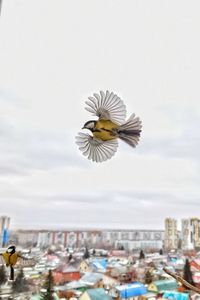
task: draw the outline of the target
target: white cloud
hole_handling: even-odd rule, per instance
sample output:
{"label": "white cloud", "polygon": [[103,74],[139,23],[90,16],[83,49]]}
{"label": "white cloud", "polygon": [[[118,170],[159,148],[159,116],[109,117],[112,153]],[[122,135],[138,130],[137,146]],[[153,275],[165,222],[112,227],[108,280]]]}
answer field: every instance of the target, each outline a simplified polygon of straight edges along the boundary
{"label": "white cloud", "polygon": [[[70,1],[60,0],[55,6],[55,1],[8,0],[3,3],[0,32],[1,37],[0,78],[0,170],[1,200],[6,214],[11,215],[16,226],[56,226],[75,223],[86,226],[102,226],[143,227],[145,222],[150,226],[160,228],[163,224],[163,218],[170,215],[178,217],[196,214],[199,195],[199,156],[198,151],[200,144],[198,132],[200,109],[199,71],[200,67],[199,18],[200,3],[194,0],[189,7],[187,1],[173,1],[163,2],[159,0],[138,2],[117,0],[80,0]],[[114,90],[122,98],[127,106],[128,115],[134,112],[142,119],[143,127],[140,143],[134,150],[121,142],[117,154],[108,162],[98,165],[87,160],[79,151],[74,142],[74,137],[85,121],[92,117],[84,109],[84,101],[94,92],[101,90]]]}

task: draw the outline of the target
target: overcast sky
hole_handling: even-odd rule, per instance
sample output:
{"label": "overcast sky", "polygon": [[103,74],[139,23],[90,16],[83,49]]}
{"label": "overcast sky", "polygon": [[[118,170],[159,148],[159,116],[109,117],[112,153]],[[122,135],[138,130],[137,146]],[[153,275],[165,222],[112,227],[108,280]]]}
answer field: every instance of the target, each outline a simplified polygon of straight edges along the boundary
{"label": "overcast sky", "polygon": [[[3,2],[0,23],[0,188],[1,214],[11,216],[11,228],[66,228],[70,227],[99,228],[164,228],[164,218],[173,217],[180,221],[184,217],[200,216],[199,206],[200,202],[200,63],[200,5],[200,1],[151,0],[7,0]],[[84,108],[84,101],[95,92],[108,90],[114,92],[122,98],[127,107],[128,116],[134,112],[143,121],[143,129],[139,145],[135,150],[121,142],[115,156],[109,161],[99,164],[87,160],[78,149],[75,143],[75,136],[87,120],[92,118]]]}

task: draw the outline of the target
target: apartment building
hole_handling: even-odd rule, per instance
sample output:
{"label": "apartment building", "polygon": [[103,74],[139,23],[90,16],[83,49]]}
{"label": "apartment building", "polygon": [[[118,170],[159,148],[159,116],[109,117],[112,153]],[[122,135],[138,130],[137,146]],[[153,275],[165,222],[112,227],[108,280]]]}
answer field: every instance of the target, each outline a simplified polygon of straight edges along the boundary
{"label": "apartment building", "polygon": [[164,248],[167,250],[177,249],[178,247],[178,235],[177,224],[177,220],[176,220],[172,218],[166,218],[165,220],[165,224],[164,241]]}
{"label": "apartment building", "polygon": [[182,227],[181,233],[182,239],[182,249],[186,250],[195,249],[200,249],[200,219],[196,217],[193,218],[183,219],[182,218],[182,223],[181,221]]}

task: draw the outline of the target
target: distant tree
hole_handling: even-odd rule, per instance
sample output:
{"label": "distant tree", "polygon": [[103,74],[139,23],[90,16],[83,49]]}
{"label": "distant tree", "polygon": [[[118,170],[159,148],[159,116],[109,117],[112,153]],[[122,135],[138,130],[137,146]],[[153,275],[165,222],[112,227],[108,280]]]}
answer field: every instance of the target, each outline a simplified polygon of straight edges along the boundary
{"label": "distant tree", "polygon": [[123,245],[120,245],[118,248],[118,250],[125,250]]}
{"label": "distant tree", "polygon": [[140,252],[139,259],[144,259],[145,257],[145,255],[142,249]]}
{"label": "distant tree", "polygon": [[29,289],[28,284],[24,276],[23,270],[21,269],[18,274],[14,282],[13,283],[13,293],[18,293],[27,292]]}
{"label": "distant tree", "polygon": [[194,285],[193,279],[192,277],[192,273],[190,267],[189,261],[190,260],[186,259],[184,267],[184,273],[183,278],[192,285]]}
{"label": "distant tree", "polygon": [[88,259],[90,256],[90,254],[88,248],[86,246],[85,252],[83,257],[84,259]]}
{"label": "distant tree", "polygon": [[153,278],[152,273],[148,270],[145,275],[145,282],[146,284],[150,284],[152,282]]}
{"label": "distant tree", "polygon": [[160,249],[159,252],[160,255],[163,255],[163,249]]}
{"label": "distant tree", "polygon": [[5,268],[3,264],[0,268],[0,285],[3,285],[7,280],[7,278]]}
{"label": "distant tree", "polygon": [[70,262],[73,257],[71,253],[70,253],[68,257],[68,262],[69,260]]}
{"label": "distant tree", "polygon": [[49,270],[45,283],[44,283],[43,287],[46,291],[41,293],[41,300],[54,300],[53,292],[54,292],[53,288],[54,284],[53,275],[52,277],[52,272],[53,271]]}

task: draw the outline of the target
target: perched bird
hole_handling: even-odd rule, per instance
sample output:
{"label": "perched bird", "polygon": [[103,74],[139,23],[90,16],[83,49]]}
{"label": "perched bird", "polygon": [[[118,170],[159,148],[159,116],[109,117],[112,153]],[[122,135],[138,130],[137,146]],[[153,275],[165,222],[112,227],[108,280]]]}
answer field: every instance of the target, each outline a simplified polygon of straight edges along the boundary
{"label": "perched bird", "polygon": [[6,252],[2,253],[0,253],[3,257],[3,259],[7,267],[10,267],[10,280],[14,280],[14,267],[16,264],[18,260],[18,258],[20,258],[24,260],[28,260],[27,258],[23,257],[20,253],[16,252],[16,248],[15,246],[11,246],[7,248]]}
{"label": "perched bird", "polygon": [[128,144],[132,147],[136,147],[138,143],[141,131],[142,125],[140,119],[133,114],[129,118],[126,122],[125,120],[126,116],[126,107],[121,99],[117,95],[112,92],[106,91],[106,93],[100,90],[100,94],[93,93],[93,97],[88,97],[89,101],[86,101],[87,106],[85,109],[93,114],[99,118],[96,120],[90,120],[85,123],[82,129],[88,129],[90,132],[90,134],[86,134],[80,132],[76,138],[76,142],[83,153],[89,159],[96,162],[101,162],[105,161],[109,159],[114,155],[117,150],[118,144],[118,138],[122,140]]}
{"label": "perched bird", "polygon": [[11,246],[5,251],[7,252],[0,254],[2,255],[4,260],[7,267],[10,267],[10,280],[14,280],[14,270],[13,266],[17,263],[18,256],[16,252],[16,248],[15,246]]}

